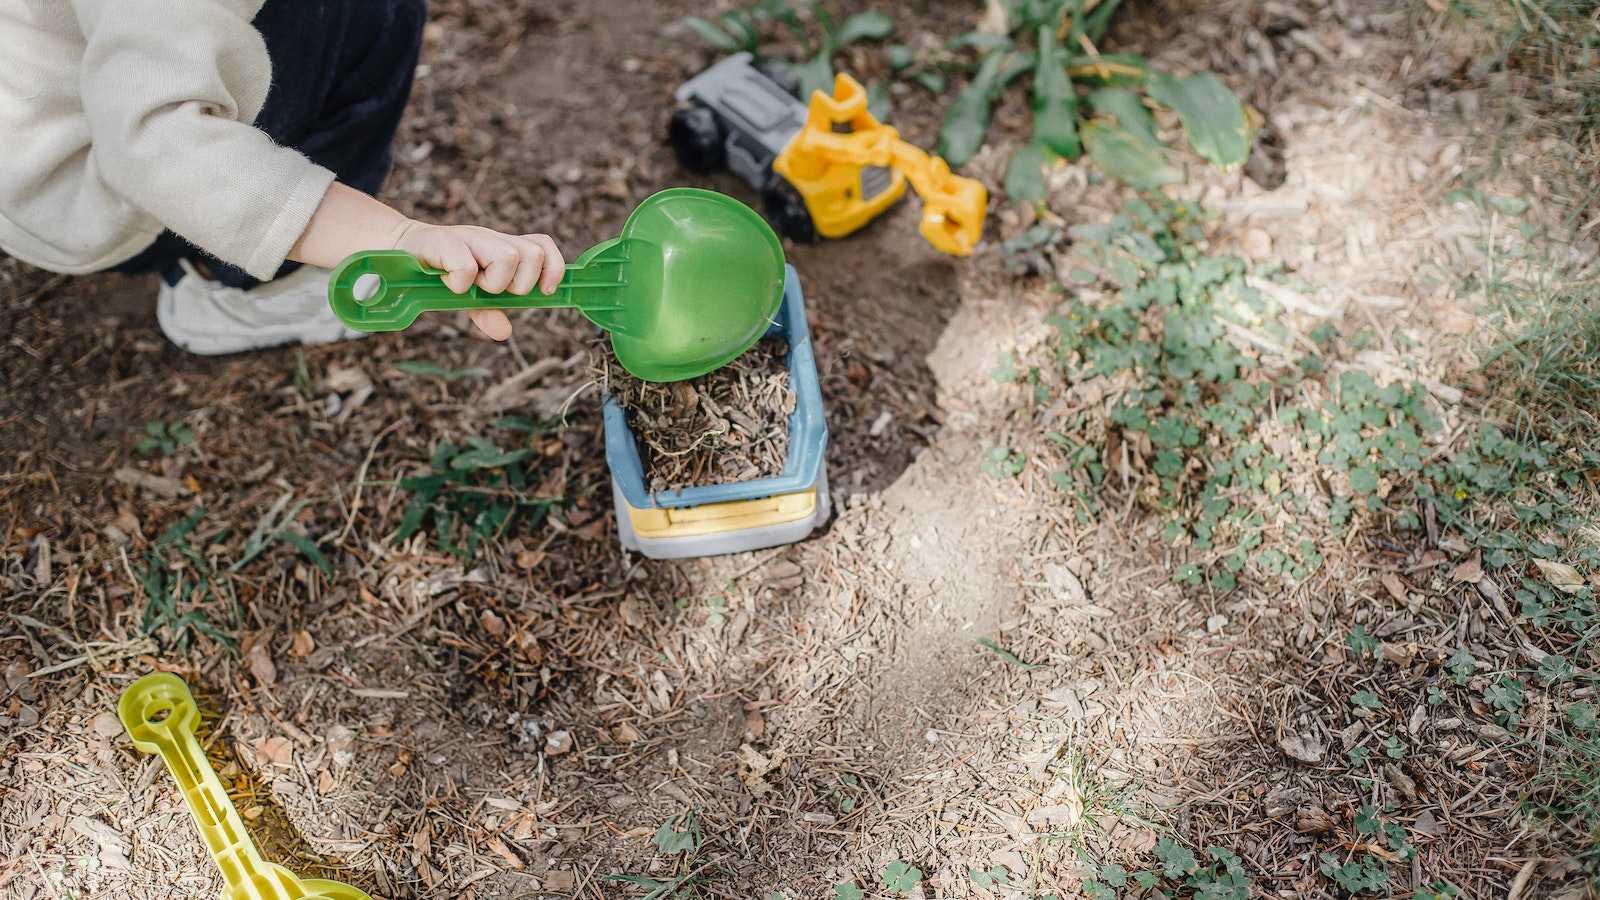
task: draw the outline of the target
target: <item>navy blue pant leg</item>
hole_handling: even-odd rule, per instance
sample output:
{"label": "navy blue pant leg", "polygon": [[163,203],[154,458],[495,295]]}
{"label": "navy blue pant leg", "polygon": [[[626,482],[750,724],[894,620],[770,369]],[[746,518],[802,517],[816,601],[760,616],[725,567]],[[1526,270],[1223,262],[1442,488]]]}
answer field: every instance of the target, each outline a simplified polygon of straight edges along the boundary
{"label": "navy blue pant leg", "polygon": [[[333,171],[341,182],[369,193],[377,193],[392,164],[392,144],[411,89],[426,17],[425,0],[267,0],[253,23],[263,36],[272,64],[272,86],[255,124],[280,144],[298,149],[315,162]],[[181,274],[179,259],[204,259],[216,278],[228,286],[250,288],[260,283],[239,269],[215,260],[176,234],[164,232],[151,246],[113,270],[132,273],[157,272],[173,284]],[[299,265],[287,262],[277,275],[290,272]]]}

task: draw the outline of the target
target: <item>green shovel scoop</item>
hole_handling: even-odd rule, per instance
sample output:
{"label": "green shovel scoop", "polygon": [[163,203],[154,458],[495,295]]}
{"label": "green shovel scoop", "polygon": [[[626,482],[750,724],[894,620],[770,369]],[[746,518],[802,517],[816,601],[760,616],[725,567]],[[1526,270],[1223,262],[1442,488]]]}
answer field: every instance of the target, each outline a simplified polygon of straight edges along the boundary
{"label": "green shovel scoop", "polygon": [[425,310],[575,308],[608,333],[617,359],[630,374],[651,382],[669,382],[698,377],[731,362],[763,336],[780,305],[785,277],[783,248],[769,224],[750,208],[724,194],[693,188],[671,188],[650,196],[631,213],[619,237],[594,245],[569,265],[555,293],[490,294],[475,286],[458,295],[443,284],[440,271],[423,265],[405,251],[372,251],[353,254],[331,274],[328,299],[335,314],[351,329],[367,332],[404,330]]}

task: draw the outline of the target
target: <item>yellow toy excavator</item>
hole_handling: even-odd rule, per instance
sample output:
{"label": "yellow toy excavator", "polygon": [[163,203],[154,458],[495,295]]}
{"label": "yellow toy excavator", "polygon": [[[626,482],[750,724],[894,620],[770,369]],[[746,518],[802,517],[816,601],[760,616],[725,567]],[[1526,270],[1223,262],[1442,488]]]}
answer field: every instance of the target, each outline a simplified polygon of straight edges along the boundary
{"label": "yellow toy excavator", "polygon": [[726,167],[762,191],[766,214],[780,233],[796,240],[843,237],[859,229],[900,200],[909,184],[923,200],[921,233],[935,249],[954,255],[969,255],[982,235],[988,194],[981,182],[953,174],[945,162],[902,140],[895,129],[878,121],[869,111],[865,88],[848,74],[837,74],[832,96],[818,89],[804,106],[794,98],[794,80],[786,71],[751,65],[749,54],[737,54],[701,73],[678,90],[679,109],[674,113],[668,137],[681,164],[692,171],[703,172]]}

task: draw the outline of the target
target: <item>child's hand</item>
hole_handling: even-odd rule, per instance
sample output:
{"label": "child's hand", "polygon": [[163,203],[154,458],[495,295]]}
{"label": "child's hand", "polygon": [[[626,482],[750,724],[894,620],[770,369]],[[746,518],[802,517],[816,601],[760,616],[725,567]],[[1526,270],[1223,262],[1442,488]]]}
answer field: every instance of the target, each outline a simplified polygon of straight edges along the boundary
{"label": "child's hand", "polygon": [[[456,293],[463,293],[475,283],[489,293],[529,294],[537,285],[546,296],[554,292],[564,274],[565,262],[553,239],[544,234],[510,235],[477,226],[443,226],[412,222],[405,227],[394,247],[409,252],[425,264],[446,271],[443,283]],[[504,312],[497,310],[472,310],[468,315],[476,327],[493,340],[504,341],[511,335],[511,325]]]}

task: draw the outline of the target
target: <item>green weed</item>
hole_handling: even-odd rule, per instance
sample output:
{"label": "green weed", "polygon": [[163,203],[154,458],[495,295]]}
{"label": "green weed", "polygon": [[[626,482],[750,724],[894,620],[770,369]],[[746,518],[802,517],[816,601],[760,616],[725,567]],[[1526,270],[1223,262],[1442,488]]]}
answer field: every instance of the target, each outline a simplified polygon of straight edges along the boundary
{"label": "green weed", "polygon": [[140,438],[134,447],[137,454],[145,456],[172,456],[182,447],[194,443],[195,437],[193,430],[181,422],[170,423],[159,420],[151,420],[145,424]]}
{"label": "green weed", "polygon": [[136,575],[145,597],[145,606],[141,618],[141,631],[153,637],[167,637],[180,653],[187,650],[193,637],[204,636],[233,652],[237,646],[233,637],[216,626],[199,604],[213,596],[217,575],[209,559],[190,544],[190,536],[206,514],[204,508],[197,507],[181,520],[170,527],[153,543]]}
{"label": "green weed", "polygon": [[[517,526],[530,527],[537,525],[560,498],[539,496],[535,492],[544,474],[544,459],[527,446],[506,450],[487,438],[473,436],[460,446],[446,440],[435,448],[427,474],[400,479],[399,488],[411,495],[393,539],[403,542],[424,529],[430,529],[439,548],[465,561],[474,558],[483,542],[495,539]],[[500,429],[537,436],[553,430],[520,417],[508,417],[496,423]]]}
{"label": "green weed", "polygon": [[[792,3],[787,0],[761,0],[751,5],[722,12],[714,22],[696,15],[682,18],[679,23],[706,44],[725,52],[744,51],[761,58],[764,33],[773,25],[781,25],[802,48],[802,60],[788,64],[798,82],[799,96],[806,99],[816,90],[832,93],[834,80],[833,59],[840,50],[859,42],[885,39],[893,33],[893,22],[887,15],[875,10],[859,11],[836,24],[826,8],[815,2]],[[879,117],[887,114],[888,94],[881,84],[868,84],[869,106]],[[898,45],[889,54],[891,63],[900,63],[899,68],[908,67],[907,48]],[[807,18],[815,22],[820,35],[815,38],[805,22]]]}

